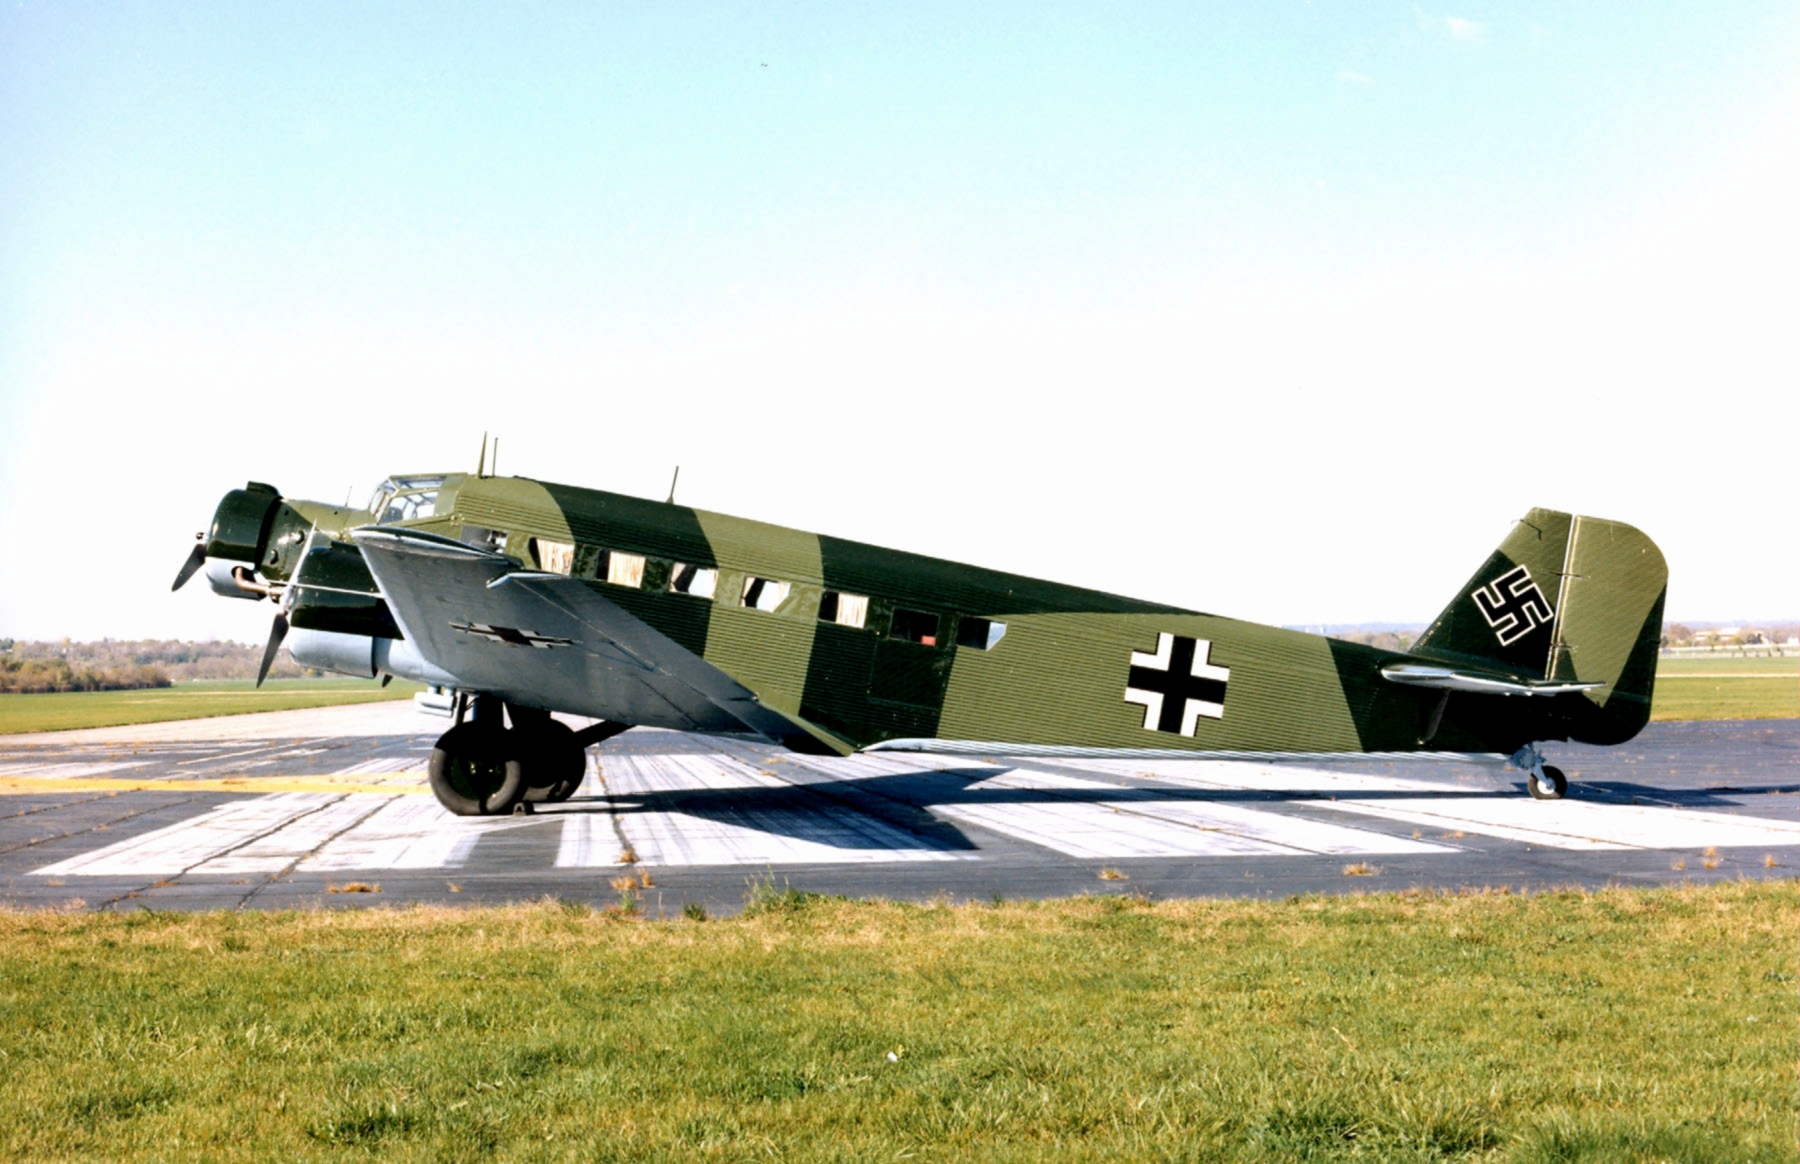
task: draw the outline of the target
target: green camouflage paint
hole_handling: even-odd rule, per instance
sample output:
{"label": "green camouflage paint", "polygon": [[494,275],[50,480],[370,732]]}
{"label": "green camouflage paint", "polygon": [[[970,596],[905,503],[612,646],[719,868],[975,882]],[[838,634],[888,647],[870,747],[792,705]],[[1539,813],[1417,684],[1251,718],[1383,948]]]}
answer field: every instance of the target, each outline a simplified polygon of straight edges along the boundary
{"label": "green camouflage paint", "polygon": [[[1627,525],[1539,509],[1530,510],[1406,655],[653,501],[525,479],[447,475],[433,516],[404,524],[457,537],[480,527],[504,534],[504,552],[535,569],[539,541],[573,544],[577,572],[591,568],[601,548],[646,558],[641,588],[589,578],[586,584],[754,692],[761,703],[838,751],[902,737],[1102,748],[1157,748],[1200,752],[1511,751],[1528,742],[1566,737],[1607,743],[1630,738],[1648,718],[1667,566],[1651,540]],[[1163,634],[1205,660],[1218,680],[1216,712],[1189,713],[1182,735],[1143,702],[1127,701],[1135,654],[1156,653]],[[369,512],[270,499],[254,489],[228,495],[214,537],[226,543],[254,541],[265,524],[307,519],[340,538],[371,519]],[[1434,663],[1489,676],[1600,683],[1598,690],[1548,697],[1511,697],[1402,686],[1381,677],[1381,668],[1396,663]],[[868,597],[868,618],[860,629],[818,619],[825,592]],[[675,563],[717,569],[717,588],[710,600],[669,591]],[[1006,631],[990,649],[956,643],[960,619],[1002,621]],[[787,584],[787,597],[773,610],[744,606],[748,578]],[[933,642],[903,641],[889,633],[900,610],[937,627]]]}

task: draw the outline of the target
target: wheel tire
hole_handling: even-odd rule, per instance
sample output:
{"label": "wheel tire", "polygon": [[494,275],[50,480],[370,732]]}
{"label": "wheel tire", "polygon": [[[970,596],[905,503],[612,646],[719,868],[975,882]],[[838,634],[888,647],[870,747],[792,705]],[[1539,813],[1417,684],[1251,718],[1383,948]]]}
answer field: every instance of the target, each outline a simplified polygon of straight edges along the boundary
{"label": "wheel tire", "polygon": [[1543,800],[1554,800],[1564,798],[1567,788],[1567,781],[1563,772],[1558,768],[1546,765],[1543,769],[1544,778],[1549,782],[1549,788],[1540,782],[1536,776],[1528,774],[1527,785],[1532,798]]}
{"label": "wheel tire", "polygon": [[504,815],[511,812],[524,792],[525,764],[518,755],[511,732],[468,721],[443,734],[432,751],[428,769],[431,788],[442,806],[459,816]]}
{"label": "wheel tire", "polygon": [[586,751],[574,739],[575,733],[565,723],[547,718],[533,731],[527,751],[524,800],[531,803],[559,803],[569,798],[581,784],[586,772]]}

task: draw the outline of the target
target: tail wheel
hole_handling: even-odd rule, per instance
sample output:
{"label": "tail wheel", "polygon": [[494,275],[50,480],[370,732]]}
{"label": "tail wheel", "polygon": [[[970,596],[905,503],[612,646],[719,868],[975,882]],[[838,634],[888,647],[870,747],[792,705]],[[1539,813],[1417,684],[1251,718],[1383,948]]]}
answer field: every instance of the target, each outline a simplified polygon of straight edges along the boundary
{"label": "tail wheel", "polygon": [[1557,767],[1546,765],[1541,769],[1542,775],[1528,774],[1527,784],[1531,797],[1542,800],[1552,800],[1564,798],[1567,788],[1567,781],[1564,773]]}
{"label": "tail wheel", "polygon": [[430,756],[429,777],[432,790],[444,808],[460,816],[499,815],[510,813],[525,791],[525,764],[519,755],[513,733],[474,720],[454,727],[440,737]]}
{"label": "tail wheel", "polygon": [[534,803],[560,803],[572,796],[584,779],[586,771],[586,750],[576,741],[574,731],[560,721],[546,717],[542,723],[533,727],[527,754],[525,776],[527,783],[524,800]]}

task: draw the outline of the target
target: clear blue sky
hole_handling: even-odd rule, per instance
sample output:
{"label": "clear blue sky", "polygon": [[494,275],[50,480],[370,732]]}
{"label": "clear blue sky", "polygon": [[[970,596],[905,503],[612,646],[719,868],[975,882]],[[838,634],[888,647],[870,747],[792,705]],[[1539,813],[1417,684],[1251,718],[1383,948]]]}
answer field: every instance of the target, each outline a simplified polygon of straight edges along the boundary
{"label": "clear blue sky", "polygon": [[165,588],[222,491],[256,476],[299,496],[362,495],[387,472],[471,465],[483,429],[502,433],[502,471],[657,495],[679,461],[688,503],[1275,622],[1428,620],[1523,510],[1539,503],[1633,521],[1662,543],[1675,571],[1670,613],[1685,618],[1800,617],[1791,504],[1796,438],[1794,206],[1800,205],[1800,9],[1793,4],[1044,6],[18,5],[0,14],[0,610],[0,635],[262,634],[263,613]]}

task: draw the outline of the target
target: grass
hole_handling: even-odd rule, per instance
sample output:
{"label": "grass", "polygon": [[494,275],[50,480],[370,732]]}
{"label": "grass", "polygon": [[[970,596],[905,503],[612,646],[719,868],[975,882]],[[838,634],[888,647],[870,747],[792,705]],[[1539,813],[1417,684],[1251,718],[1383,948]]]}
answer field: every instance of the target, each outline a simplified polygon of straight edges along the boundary
{"label": "grass", "polygon": [[1526,896],[1427,894],[1155,903],[1117,895],[1044,903],[960,906],[843,902],[772,885],[751,887],[754,909],[731,919],[649,921],[556,901],[505,909],[116,915],[0,913],[0,1154],[10,1159],[429,1160],[972,1160],[1791,1161],[1794,1151],[1797,885],[1794,881]]}
{"label": "grass", "polygon": [[384,689],[372,680],[330,678],[322,679],[268,680],[259,690],[251,681],[214,681],[183,683],[170,688],[106,692],[78,692],[34,694],[0,694],[0,735],[148,723],[213,716],[403,699],[424,688],[419,685],[396,680]]}
{"label": "grass", "polygon": [[1669,657],[1659,659],[1652,711],[1652,720],[1700,720],[1788,718],[1800,716],[1800,655],[1781,657]]}

